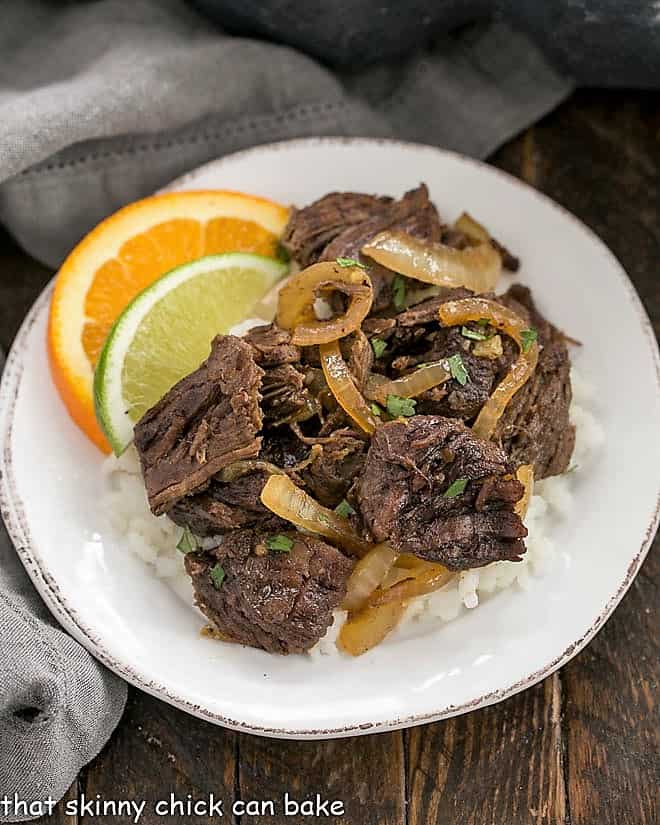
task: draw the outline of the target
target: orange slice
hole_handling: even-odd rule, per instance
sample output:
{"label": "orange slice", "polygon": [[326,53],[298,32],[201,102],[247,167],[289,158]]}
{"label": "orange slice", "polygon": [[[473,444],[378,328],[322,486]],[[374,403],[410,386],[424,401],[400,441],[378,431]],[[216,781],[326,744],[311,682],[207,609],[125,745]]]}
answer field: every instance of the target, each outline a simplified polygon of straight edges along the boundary
{"label": "orange slice", "polygon": [[48,331],[48,349],[53,379],[72,419],[101,450],[109,452],[110,448],[95,418],[93,395],[93,371],[110,328],[128,303],[140,292],[167,271],[200,257],[228,252],[245,252],[276,257],[278,242],[289,216],[289,208],[262,198],[229,191],[190,191],[155,195],[125,207],[103,221],[82,240],[66,259],[57,276],[51,303]]}

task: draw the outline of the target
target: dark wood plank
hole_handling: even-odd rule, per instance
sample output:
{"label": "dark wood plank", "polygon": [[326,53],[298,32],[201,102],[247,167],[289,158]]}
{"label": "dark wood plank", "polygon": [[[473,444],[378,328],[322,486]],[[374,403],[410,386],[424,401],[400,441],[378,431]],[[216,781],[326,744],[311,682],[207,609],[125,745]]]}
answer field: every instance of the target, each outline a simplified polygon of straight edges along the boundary
{"label": "dark wood plank", "polygon": [[452,825],[457,822],[463,825],[528,825],[545,823],[559,825],[567,822],[561,734],[561,686],[556,674],[539,685],[500,704],[459,717],[408,731],[409,825]]}
{"label": "dark wood plank", "polygon": [[[649,667],[649,618],[633,593],[626,599],[598,639],[567,668],[536,687],[497,706],[464,717],[411,731],[408,736],[409,823],[542,823],[653,822],[652,795],[658,784],[651,741],[655,728],[651,715],[653,690],[658,678]],[[581,92],[565,105],[497,153],[492,162],[547,193],[581,218],[605,240],[628,270],[658,330],[660,326],[660,280],[657,269],[660,250],[660,96]],[[610,680],[610,659],[616,658],[616,672],[602,709],[595,707],[604,682]],[[643,570],[633,590],[645,589],[648,576]],[[563,693],[567,712],[565,729],[561,725]],[[607,747],[612,738],[619,742],[616,748]],[[637,643],[630,645],[631,632]]]}
{"label": "dark wood plank", "polygon": [[[214,820],[205,815],[190,815],[177,809],[173,816],[157,815],[156,803],[169,800],[171,794],[185,804],[189,795],[194,800],[209,800],[210,794],[224,801],[227,809],[235,795],[236,761],[236,736],[233,732],[208,724],[131,688],[126,711],[121,723],[107,746],[81,776],[80,793],[93,800],[98,793],[101,799],[147,801],[140,825],[161,825],[166,822],[176,825],[199,825]],[[81,825],[97,825],[98,821],[131,822],[130,817],[97,817],[83,814],[80,818]],[[225,815],[223,821],[232,823],[232,817]]]}
{"label": "dark wood plank", "polygon": [[603,820],[622,825],[653,825],[659,821],[658,792],[660,785],[659,737],[660,723],[658,685],[660,681],[660,641],[658,637],[658,582],[660,578],[660,541],[656,539],[655,548],[624,600],[605,628],[584,651],[563,669],[562,677],[565,688],[564,714],[568,748],[567,777],[572,825],[589,825]]}
{"label": "dark wood plank", "polygon": [[45,815],[32,821],[36,825],[78,825],[79,820],[77,814],[73,813],[67,813],[67,804],[77,800],[79,783],[77,778],[73,783],[60,802],[54,809],[52,815]]}
{"label": "dark wood plank", "polygon": [[[400,732],[319,742],[296,742],[267,739],[259,737],[241,736],[239,742],[239,789],[243,799],[281,799],[286,791],[296,800],[313,799],[318,792],[324,799],[338,800],[344,803],[344,815],[328,819],[337,825],[403,825],[405,821],[405,788],[403,738]],[[323,817],[285,817],[280,806],[279,814],[266,820],[274,825],[288,825],[292,822],[325,821]],[[241,820],[241,825],[252,825],[264,820],[246,814]]]}

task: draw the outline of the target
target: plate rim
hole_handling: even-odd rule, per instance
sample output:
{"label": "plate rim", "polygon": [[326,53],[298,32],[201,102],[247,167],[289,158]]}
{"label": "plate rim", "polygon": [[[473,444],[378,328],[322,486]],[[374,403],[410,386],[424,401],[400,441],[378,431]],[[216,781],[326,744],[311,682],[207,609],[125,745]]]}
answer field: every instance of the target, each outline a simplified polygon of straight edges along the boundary
{"label": "plate rim", "polygon": [[[494,690],[459,705],[446,705],[436,710],[373,722],[356,723],[340,727],[288,729],[285,724],[272,727],[261,726],[232,719],[193,702],[153,679],[139,668],[110,654],[91,628],[85,624],[63,594],[41,559],[32,539],[23,503],[18,494],[13,471],[14,457],[12,451],[13,413],[20,389],[25,366],[24,355],[33,326],[47,308],[53,285],[53,278],[37,298],[21,325],[7,357],[0,386],[0,509],[8,534],[27,573],[55,619],[99,661],[126,681],[145,692],[201,719],[240,732],[286,739],[316,739],[337,738],[401,729],[448,718],[499,702],[538,683],[564,665],[585,647],[603,626],[628,590],[648,552],[660,522],[660,489],[657,494],[655,510],[652,514],[640,546],[632,557],[624,577],[590,626],[548,664],[505,688]],[[591,239],[611,260],[638,316],[655,366],[656,392],[660,393],[660,350],[649,317],[629,276],[614,254],[594,231],[564,207],[518,178],[498,168],[458,153],[429,145],[384,138],[311,137],[267,143],[241,150],[210,161],[177,178],[158,191],[169,191],[187,186],[200,175],[237,158],[260,152],[311,146],[363,146],[386,145],[443,155],[498,175],[514,185],[524,188],[552,208],[557,209]]]}

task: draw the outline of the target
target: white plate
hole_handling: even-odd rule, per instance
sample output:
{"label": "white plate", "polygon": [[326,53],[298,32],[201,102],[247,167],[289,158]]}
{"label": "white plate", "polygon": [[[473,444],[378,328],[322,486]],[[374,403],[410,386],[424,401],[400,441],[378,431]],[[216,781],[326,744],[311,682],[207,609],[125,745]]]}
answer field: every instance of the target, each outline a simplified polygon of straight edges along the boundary
{"label": "white plate", "polygon": [[389,640],[362,658],[324,657],[315,662],[303,656],[285,658],[199,638],[200,620],[102,525],[100,455],[70,422],[50,379],[44,346],[49,290],[37,301],[16,340],[5,369],[0,396],[2,507],[10,534],[33,581],[59,621],[98,658],[131,683],[202,718],[237,729],[282,737],[321,738],[397,728],[454,715],[500,700],[539,681],[578,652],[600,628],[628,588],[645,555],[656,527],[660,473],[658,351],[651,327],[633,287],[615,258],[587,228],[539,193],[491,167],[430,147],[371,140],[311,139],[261,147],[206,165],[176,183],[173,188],[233,188],[301,205],[329,191],[347,189],[396,195],[426,180],[442,215],[453,218],[464,208],[475,214],[525,262],[519,278],[532,287],[544,314],[584,343],[576,358],[581,372],[597,387],[606,442],[599,460],[575,484],[575,515],[554,533],[563,561],[551,577],[532,580],[531,589],[502,591],[475,610],[431,632]]}

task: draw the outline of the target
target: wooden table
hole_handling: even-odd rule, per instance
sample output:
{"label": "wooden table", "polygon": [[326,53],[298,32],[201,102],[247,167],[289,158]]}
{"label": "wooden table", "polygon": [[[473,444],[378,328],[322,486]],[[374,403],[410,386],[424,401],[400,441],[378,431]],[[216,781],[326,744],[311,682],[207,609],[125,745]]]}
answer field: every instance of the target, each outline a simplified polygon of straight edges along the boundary
{"label": "wooden table", "polygon": [[[66,797],[102,795],[103,799],[166,799],[173,790],[179,798],[207,799],[209,792],[226,799],[280,799],[286,791],[300,799],[318,794],[345,802],[345,815],[328,819],[243,816],[233,819],[240,824],[327,821],[349,825],[487,825],[546,823],[553,825],[650,825],[658,821],[655,794],[659,784],[657,746],[658,641],[656,608],[660,563],[653,552],[613,617],[586,650],[544,682],[498,705],[457,718],[406,731],[324,742],[287,742],[233,733],[198,720],[131,688],[125,716],[105,749],[79,776]],[[584,91],[498,152],[491,161],[545,192],[579,216],[612,248],[630,274],[658,330],[660,326],[660,95],[623,92],[609,93]],[[9,345],[21,319],[51,274],[2,237],[0,246],[0,327],[3,346]],[[142,824],[211,822],[207,817],[159,817],[145,812]],[[49,822],[73,824],[61,805]],[[98,819],[82,815],[80,822],[127,822],[131,819]],[[576,291],[576,300],[588,302],[588,296]]]}

